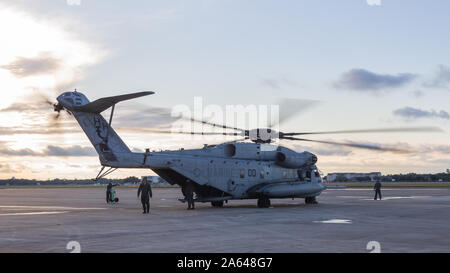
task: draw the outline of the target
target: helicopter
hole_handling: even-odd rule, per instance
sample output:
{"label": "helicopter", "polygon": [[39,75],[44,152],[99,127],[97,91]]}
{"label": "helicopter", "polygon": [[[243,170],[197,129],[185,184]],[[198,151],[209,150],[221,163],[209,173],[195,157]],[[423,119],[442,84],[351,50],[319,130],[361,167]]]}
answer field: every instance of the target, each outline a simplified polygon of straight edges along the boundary
{"label": "helicopter", "polygon": [[[275,139],[314,142],[374,150],[397,152],[404,152],[404,150],[365,144],[306,139],[302,135],[314,135],[348,133],[397,132],[410,132],[435,131],[435,128],[428,127],[408,128],[395,128],[313,132],[281,132],[268,128],[248,130],[191,118],[191,121],[225,129],[234,130],[234,132],[207,133],[241,137],[242,139],[215,145],[205,145],[201,148],[159,151],[132,152],[111,126],[113,118],[115,106],[119,102],[154,94],[153,90],[101,98],[91,102],[84,94],[75,90],[62,93],[54,104],[49,101],[58,117],[63,109],[74,117],[98,153],[101,169],[97,176],[96,181],[119,168],[133,168],[150,169],[170,184],[179,186],[183,189],[187,183],[193,183],[193,190],[196,196],[195,202],[210,202],[213,207],[221,207],[230,200],[256,199],[258,208],[267,208],[271,206],[270,198],[303,198],[306,204],[318,204],[316,199],[326,188],[320,171],[316,165],[318,157],[309,151],[297,152],[284,146],[271,144]],[[100,114],[111,107],[109,122]],[[205,132],[176,132],[182,134],[201,135]],[[168,134],[174,132],[151,130],[152,133]]]}

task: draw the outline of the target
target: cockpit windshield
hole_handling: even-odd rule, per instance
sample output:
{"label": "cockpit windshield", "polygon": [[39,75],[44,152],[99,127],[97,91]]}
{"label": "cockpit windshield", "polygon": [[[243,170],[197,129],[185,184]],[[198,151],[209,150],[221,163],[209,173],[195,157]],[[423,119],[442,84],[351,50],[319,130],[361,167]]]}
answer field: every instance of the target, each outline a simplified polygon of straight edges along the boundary
{"label": "cockpit windshield", "polygon": [[316,177],[320,177],[320,174],[318,170],[316,168],[314,171],[314,176]]}

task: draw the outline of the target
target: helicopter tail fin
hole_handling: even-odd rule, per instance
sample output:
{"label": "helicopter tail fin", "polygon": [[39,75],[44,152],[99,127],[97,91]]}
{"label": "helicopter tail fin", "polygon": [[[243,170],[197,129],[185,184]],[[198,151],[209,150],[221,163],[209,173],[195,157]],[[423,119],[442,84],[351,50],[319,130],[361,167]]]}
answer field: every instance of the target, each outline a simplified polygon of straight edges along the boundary
{"label": "helicopter tail fin", "polygon": [[131,153],[131,151],[115,131],[108,123],[102,115],[97,113],[81,112],[72,112],[74,116],[96,150],[103,165],[107,165],[108,162],[114,161],[118,161],[117,154]]}
{"label": "helicopter tail fin", "polygon": [[113,106],[119,102],[121,101],[128,100],[148,95],[154,94],[154,92],[152,91],[143,91],[145,92],[140,92],[109,97],[101,98],[83,105],[74,107],[74,110],[79,112],[96,113],[98,114]]}
{"label": "helicopter tail fin", "polygon": [[[111,126],[112,117],[114,112],[115,104],[121,101],[127,100],[155,93],[147,90],[146,92],[141,92],[123,95],[101,98],[91,102],[80,92],[66,92],[60,95],[57,99],[61,107],[65,108],[71,112],[87,136],[99,155],[102,165],[107,166],[118,166],[133,167],[137,165],[132,161],[133,156],[131,151]],[[111,113],[110,122],[107,122],[100,113],[104,111],[111,107]]]}

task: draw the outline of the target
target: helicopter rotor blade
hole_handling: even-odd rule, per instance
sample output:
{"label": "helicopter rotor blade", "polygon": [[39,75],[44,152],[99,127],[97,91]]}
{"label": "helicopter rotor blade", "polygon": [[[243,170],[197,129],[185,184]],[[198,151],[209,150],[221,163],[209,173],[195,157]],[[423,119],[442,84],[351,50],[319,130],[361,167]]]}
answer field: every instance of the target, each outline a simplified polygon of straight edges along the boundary
{"label": "helicopter rotor blade", "polygon": [[219,132],[195,132],[175,131],[164,130],[144,129],[137,129],[133,128],[133,129],[122,128],[121,130],[131,130],[136,132],[136,131],[144,133],[166,134],[176,134],[195,135],[215,135],[234,136],[243,136],[243,134],[242,133],[224,132],[223,133]]}
{"label": "helicopter rotor blade", "polygon": [[366,149],[373,150],[383,151],[399,153],[410,153],[411,151],[400,149],[395,148],[383,147],[376,145],[369,144],[353,143],[338,142],[319,140],[314,140],[301,138],[291,137],[283,137],[279,139],[282,139],[300,141],[312,142],[326,144],[345,146],[356,148]]}
{"label": "helicopter rotor blade", "polygon": [[[271,124],[267,124],[267,128],[271,128],[286,121],[287,120],[293,117],[297,114],[305,111],[312,107],[317,105],[319,101],[312,100],[296,99],[290,99],[284,99],[280,100],[279,105],[279,113],[278,120],[274,121],[273,120]],[[172,115],[172,111],[170,109],[158,107],[146,107],[146,109],[142,109],[142,111],[149,113],[172,118],[177,119],[181,119],[193,122],[195,122],[211,126],[217,128],[227,129],[234,130],[242,132],[247,132],[248,135],[249,130],[212,122],[202,119],[192,118],[188,118],[181,115],[181,116],[176,117]]]}
{"label": "helicopter rotor blade", "polygon": [[147,108],[141,111],[157,115],[175,119],[180,119],[188,121],[195,122],[207,125],[218,128],[229,129],[238,131],[242,132],[246,131],[246,130],[239,128],[225,125],[219,124],[204,120],[200,119],[192,118],[190,118],[183,116],[181,112],[179,112],[180,116],[175,116],[173,115],[171,110],[166,108],[158,107],[145,107]]}
{"label": "helicopter rotor blade", "polygon": [[312,132],[302,132],[294,133],[296,132],[288,133],[282,133],[283,136],[287,136],[308,135],[333,134],[339,134],[362,133],[383,133],[406,132],[442,132],[441,128],[435,127],[409,127],[405,128],[385,128],[373,129],[351,130],[326,131]]}
{"label": "helicopter rotor blade", "polygon": [[317,106],[319,103],[319,101],[313,100],[300,99],[290,98],[284,98],[279,101],[279,114],[278,119],[267,125],[268,128],[272,128],[277,125],[279,125],[296,116],[308,110],[313,107]]}
{"label": "helicopter rotor blade", "polygon": [[196,122],[212,126],[212,127],[216,127],[226,129],[230,129],[238,131],[245,132],[249,130],[240,129],[242,128],[233,127],[225,125],[218,124],[207,121],[197,119],[193,118],[191,118],[187,119],[193,122]]}

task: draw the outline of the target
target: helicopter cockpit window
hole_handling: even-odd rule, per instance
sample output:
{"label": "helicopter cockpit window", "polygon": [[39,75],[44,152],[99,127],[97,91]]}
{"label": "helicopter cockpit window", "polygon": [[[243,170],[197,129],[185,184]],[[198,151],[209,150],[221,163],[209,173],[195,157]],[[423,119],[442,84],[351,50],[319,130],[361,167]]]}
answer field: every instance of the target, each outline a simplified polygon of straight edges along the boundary
{"label": "helicopter cockpit window", "polygon": [[320,177],[320,175],[318,171],[319,170],[314,170],[314,173],[315,177]]}

